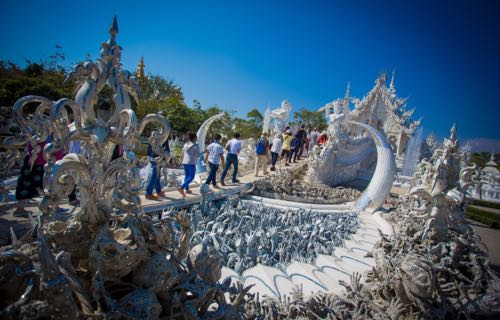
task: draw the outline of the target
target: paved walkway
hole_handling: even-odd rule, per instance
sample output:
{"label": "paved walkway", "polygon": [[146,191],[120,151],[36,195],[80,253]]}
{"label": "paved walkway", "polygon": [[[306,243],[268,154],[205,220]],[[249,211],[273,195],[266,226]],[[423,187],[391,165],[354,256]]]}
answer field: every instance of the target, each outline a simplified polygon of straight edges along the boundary
{"label": "paved walkway", "polygon": [[[200,184],[194,184],[192,188],[193,194],[188,194],[185,198],[175,189],[165,190],[165,195],[157,200],[152,200],[146,199],[144,194],[140,195],[142,205],[145,212],[153,212],[172,207],[186,207],[193,204],[199,203],[201,199],[200,188]],[[10,243],[10,228],[12,227],[18,237],[25,233],[30,227],[30,221],[27,213],[20,216],[15,215],[14,211],[20,205],[15,201],[4,203],[0,203],[0,246]],[[252,182],[263,177],[262,171],[257,178],[253,172],[247,174],[239,177],[240,183],[237,184],[226,182],[226,186],[221,186],[219,180],[221,171],[220,169],[217,176],[218,180],[219,190],[210,185],[211,199],[217,199],[222,198],[228,194],[236,194],[251,189]],[[39,212],[37,203],[42,199],[38,198],[23,205],[26,211],[30,213],[35,217]],[[298,170],[306,164],[307,160],[305,159],[288,167],[282,167],[293,171]],[[80,208],[66,204],[62,204],[61,207],[76,212]],[[280,171],[270,171],[268,165],[268,174],[276,174]],[[230,181],[230,177],[226,180]]]}
{"label": "paved walkway", "polygon": [[[145,195],[140,195],[144,212],[150,212],[171,207],[182,207],[191,205],[200,202],[201,198],[200,188],[200,184],[191,185],[192,194],[188,194],[184,198],[176,189],[172,190],[167,190],[163,196],[157,200],[150,200],[145,198]],[[222,186],[220,183],[220,176],[221,170],[218,171],[217,180],[218,188],[215,188],[211,185],[209,186],[212,193],[210,198],[215,199],[224,197],[229,193],[239,193],[251,189],[254,181],[263,177],[264,175],[260,172],[259,176],[255,177],[254,172],[248,173],[238,178],[240,182],[238,183],[231,183],[230,177],[226,178],[226,186]],[[299,162],[288,167],[282,167],[283,169],[287,168],[293,171],[298,170],[306,164],[306,159]],[[278,174],[280,171],[270,171],[268,165],[268,174]]]}
{"label": "paved walkway", "polygon": [[490,228],[482,223],[467,219],[473,229],[474,229],[475,233],[481,237],[481,241],[485,244],[488,250],[490,262],[493,269],[500,275],[500,230]]}

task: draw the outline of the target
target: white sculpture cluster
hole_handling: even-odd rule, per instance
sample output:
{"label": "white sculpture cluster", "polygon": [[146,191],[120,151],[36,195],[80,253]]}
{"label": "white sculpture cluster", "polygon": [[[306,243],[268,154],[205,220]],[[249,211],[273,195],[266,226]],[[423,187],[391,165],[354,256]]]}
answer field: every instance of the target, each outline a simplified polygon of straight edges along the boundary
{"label": "white sculpture cluster", "polygon": [[[385,76],[378,79],[375,87],[363,101],[354,101],[358,108],[348,113],[349,97],[333,104],[334,112],[329,118],[331,139],[323,150],[315,149],[309,163],[308,181],[316,179],[324,185],[308,188],[302,196],[317,198],[327,188],[325,184],[344,184],[373,171],[367,188],[354,203],[324,205],[329,211],[292,208],[293,202],[278,200],[281,208],[269,207],[270,198],[255,205],[255,200],[231,197],[221,203],[213,203],[208,185],[201,186],[201,203],[187,210],[170,210],[158,216],[145,216],[138,195],[140,182],[134,150],[146,126],[154,122],[159,129],[151,134],[148,141],[158,155],[157,162],[165,161],[170,157],[160,147],[171,133],[168,121],[159,114],[148,115],[139,122],[132,110],[129,95],[137,99],[137,87],[131,74],[120,68],[121,49],[116,42],[119,27],[114,19],[109,41],[102,44],[100,60],[76,65],[73,73],[78,83],[75,99],[51,100],[38,96],[23,97],[14,104],[14,113],[23,133],[6,141],[7,147],[31,143],[34,147],[34,157],[42,151],[47,160],[43,199],[39,207],[43,214],[32,221],[32,229],[19,239],[12,230],[12,244],[0,250],[0,319],[35,319],[52,317],[58,319],[305,319],[436,319],[494,317],[500,315],[500,281],[492,270],[478,238],[464,219],[465,193],[480,182],[477,166],[464,167],[454,126],[449,139],[433,151],[431,158],[420,163],[409,194],[400,197],[391,208],[385,201],[395,176],[395,159],[388,139],[394,127],[415,129],[416,122],[391,125],[389,121],[408,120],[412,112],[402,112],[403,101],[396,98],[393,79],[389,88],[385,88]],[[276,266],[281,269],[271,281],[276,282],[287,272],[332,253],[332,249],[371,263],[356,262],[373,268],[363,275],[351,272],[349,285],[344,279],[347,274],[339,269],[337,273],[345,277],[338,282],[347,290],[345,294],[317,294],[306,297],[298,287],[290,297],[276,300],[248,294],[250,287],[231,286],[231,279],[219,283],[224,265],[243,273],[253,266]],[[392,231],[381,237],[368,257],[346,250],[334,249],[360,226],[368,208],[375,210],[383,206],[391,213]],[[81,198],[81,211],[65,216],[56,214],[55,208],[77,184]],[[113,92],[114,112],[108,120],[94,112],[98,94],[107,84]],[[292,173],[282,170],[283,178],[270,177],[256,185],[273,191],[277,188],[295,195]],[[292,106],[285,102],[268,115],[276,120],[275,131],[282,132]],[[69,150],[69,143],[81,143],[82,153],[68,153],[62,160],[54,161],[53,150]],[[113,148],[118,144],[125,149],[122,157],[111,161]],[[35,113],[26,117],[23,110],[27,103],[38,103]],[[372,113],[385,102],[387,122],[379,118],[384,112]],[[240,157],[251,159],[253,145],[249,144]],[[53,140],[42,150],[36,144],[45,141],[51,135]],[[209,121],[198,135],[207,133]],[[404,139],[400,135],[397,154]],[[381,217],[380,210],[372,215]]]}
{"label": "white sculpture cluster", "polygon": [[495,160],[495,156],[493,152],[492,152],[489,160],[484,167],[478,173],[474,178],[477,183],[475,186],[469,188],[469,194],[472,198],[480,200],[490,201],[500,203],[500,172],[497,168],[497,164]]}
{"label": "white sculpture cluster", "polygon": [[[383,72],[376,80],[373,88],[361,99],[355,98],[350,96],[350,87],[348,86],[344,98],[337,99],[327,104],[318,110],[324,112],[327,117],[337,108],[351,120],[354,121],[367,124],[385,134],[398,160],[403,161],[405,157],[407,145],[415,130],[420,124],[421,120],[413,121],[411,118],[415,109],[406,110],[407,99],[403,98],[398,98],[396,93],[394,73],[393,74],[389,86],[386,85],[387,77]],[[363,130],[354,129],[352,134],[360,134]],[[354,105],[352,112],[349,107],[351,100]]]}
{"label": "white sculpture cluster", "polygon": [[[118,29],[116,17],[111,27],[109,41],[102,44],[100,59],[96,63],[88,62],[75,66],[73,74],[77,76],[78,88],[74,100],[62,99],[55,102],[40,96],[29,96],[19,99],[14,106],[15,117],[24,133],[7,142],[13,144],[44,142],[50,134],[53,138],[42,151],[47,161],[44,180],[45,194],[39,207],[43,214],[24,237],[18,240],[13,231],[11,246],[0,253],[0,290],[3,294],[0,317],[19,319],[50,317],[60,319],[94,318],[155,319],[162,317],[191,319],[210,318],[232,318],[239,314],[239,305],[248,289],[229,287],[231,282],[217,283],[222,265],[219,254],[212,248],[201,244],[189,250],[190,230],[190,216],[182,211],[173,216],[164,216],[162,220],[143,215],[139,196],[139,183],[134,150],[147,124],[154,122],[159,129],[151,134],[148,141],[159,156],[157,160],[163,161],[169,157],[160,147],[168,137],[171,130],[167,120],[159,114],[149,114],[139,122],[131,108],[129,94],[137,96],[134,78],[120,66],[121,48],[115,43]],[[112,90],[115,109],[109,121],[97,116],[94,109],[98,93],[107,84]],[[81,208],[77,213],[62,217],[53,210],[63,197],[73,190],[76,184],[80,190]],[[52,151],[61,149],[68,150],[69,143],[76,141],[82,144],[82,154],[70,153],[57,162],[52,158]],[[34,115],[24,117],[23,106],[32,102],[40,103]],[[113,147],[119,143],[125,150],[122,157],[111,161]],[[32,242],[31,236],[36,233],[37,242]],[[208,309],[215,302],[218,307]],[[184,259],[188,265],[180,265]]]}
{"label": "white sculpture cluster", "polygon": [[266,119],[266,121],[269,121],[274,120],[274,127],[273,129],[274,133],[282,133],[285,129],[288,123],[289,116],[292,108],[291,104],[286,100],[283,100],[281,104],[280,108],[275,109],[270,111],[269,115]]}
{"label": "white sculpture cluster", "polygon": [[[361,211],[369,207],[376,209],[384,203],[394,180],[396,169],[394,154],[384,134],[367,124],[351,120],[350,115],[347,119],[341,104],[335,104],[333,113],[329,115],[329,125],[328,129],[331,137],[322,151],[313,150],[308,170],[309,181],[315,181],[332,186],[355,184],[356,180],[365,179],[366,189],[357,201],[356,208]],[[356,133],[360,127],[367,133],[361,136]]]}
{"label": "white sculpture cluster", "polygon": [[340,187],[333,188],[302,176],[302,173],[291,173],[290,170],[280,169],[279,173],[274,175],[268,175],[254,182],[255,188],[253,192],[254,194],[269,198],[276,198],[284,200],[308,203],[337,204],[355,201],[360,196],[361,192],[356,189]]}
{"label": "white sculpture cluster", "polygon": [[261,301],[249,301],[245,307],[257,317],[280,318],[363,319],[445,319],[463,316],[467,318],[494,317],[500,315],[500,281],[489,265],[487,254],[482,248],[480,241],[464,218],[463,209],[464,191],[471,186],[474,167],[460,169],[461,155],[454,127],[450,136],[429,161],[421,164],[421,171],[415,175],[414,187],[409,195],[404,195],[390,212],[397,231],[392,237],[382,237],[371,253],[376,266],[363,276],[354,272],[350,278],[350,283],[339,281],[346,289],[346,295],[335,295],[320,293],[306,298],[299,287],[288,299],[265,299]]}

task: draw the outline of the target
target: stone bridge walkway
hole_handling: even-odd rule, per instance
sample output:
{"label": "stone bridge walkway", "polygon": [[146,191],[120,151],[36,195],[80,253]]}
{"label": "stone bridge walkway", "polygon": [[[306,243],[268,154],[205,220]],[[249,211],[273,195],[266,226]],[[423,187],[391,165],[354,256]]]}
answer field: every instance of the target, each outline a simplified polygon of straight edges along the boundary
{"label": "stone bridge walkway", "polygon": [[[4,202],[0,202],[0,245],[4,245],[10,243],[10,227],[12,227],[18,237],[19,237],[30,228],[30,220],[27,213],[17,216],[14,212],[20,205],[14,198],[13,194],[14,190],[10,190],[9,197],[10,201]],[[169,208],[177,207],[178,208],[186,207],[201,202],[200,184],[192,183],[191,189],[194,193],[188,194],[185,198],[175,189],[164,189],[164,195],[157,200],[152,200],[146,199],[144,194],[140,195],[141,201],[143,208],[146,213],[160,211]],[[255,177],[253,172],[244,175],[239,177],[240,183],[236,184],[229,182],[231,178],[226,178],[226,186],[221,186],[219,179],[222,171],[220,169],[217,176],[219,188],[217,189],[210,185],[211,199],[220,199],[225,197],[229,194],[236,194],[251,189],[254,181],[263,177],[262,171],[260,172],[259,177]],[[31,213],[34,217],[39,214],[38,203],[42,198],[36,198],[22,205],[28,213]],[[288,167],[281,168],[288,168],[293,171],[298,170],[306,164],[307,160],[305,159]],[[76,212],[80,208],[64,203],[60,207],[71,212]],[[269,171],[268,165],[268,174],[278,174],[280,171]]]}

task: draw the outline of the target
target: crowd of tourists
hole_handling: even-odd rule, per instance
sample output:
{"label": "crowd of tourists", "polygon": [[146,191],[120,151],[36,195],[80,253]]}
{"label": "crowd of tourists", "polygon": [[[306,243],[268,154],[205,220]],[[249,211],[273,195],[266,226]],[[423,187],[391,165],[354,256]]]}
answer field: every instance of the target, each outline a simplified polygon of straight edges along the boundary
{"label": "crowd of tourists", "polygon": [[[289,166],[300,161],[307,156],[314,146],[326,143],[326,134],[320,134],[316,128],[306,131],[304,124],[294,133],[288,126],[282,133],[274,133],[271,138],[269,132],[263,132],[261,136],[257,141],[255,148],[255,161],[254,174],[257,178],[261,170],[264,175],[268,174],[268,165],[270,156],[270,171],[276,171],[277,165]],[[203,155],[204,163],[208,172],[208,178],[203,182],[219,189],[217,182],[218,176],[221,185],[226,186],[226,177],[232,167],[231,180],[232,184],[238,184],[238,158],[242,148],[242,144],[239,133],[235,132],[232,138],[223,145],[221,134],[215,134],[211,142],[206,149]],[[43,188],[43,181],[45,161],[42,151],[45,145],[50,142],[50,136],[48,140],[35,146],[28,144],[26,148],[26,154],[17,183],[15,197],[21,203],[38,196]],[[184,171],[184,180],[178,190],[183,197],[192,193],[190,186],[195,177],[197,163],[201,157],[196,132],[187,132],[187,141],[182,148],[182,164]],[[147,155],[149,170],[145,191],[146,199],[157,200],[164,195],[161,180],[161,164],[157,162],[158,156],[153,150],[152,146],[148,145]],[[69,148],[69,153],[82,153],[81,145],[74,141]],[[76,206],[80,203],[76,197],[76,189],[68,197],[68,203]],[[120,157],[124,147],[117,145],[113,153],[113,159]],[[59,151],[53,154],[57,161],[65,156],[64,152]],[[170,153],[168,141],[162,146],[166,153]],[[218,175],[219,167],[223,169],[219,177]],[[23,205],[18,207],[18,211],[23,211]]]}
{"label": "crowd of tourists", "polygon": [[[271,140],[268,132],[263,132],[261,136],[258,140],[255,147],[255,161],[254,176],[258,178],[260,170],[266,176],[269,157],[271,157],[271,164],[270,171],[276,171],[276,165],[281,163],[285,166],[290,166],[290,163],[296,163],[301,160],[317,145],[326,143],[326,134],[320,135],[316,128],[313,129],[308,132],[303,124],[293,136],[290,127],[286,127],[282,133],[275,133]],[[224,168],[220,177],[221,186],[225,186],[225,178],[231,166],[233,167],[232,178],[232,183],[240,183],[237,178],[238,170],[238,156],[241,150],[241,142],[239,133],[234,133],[233,138],[226,143],[223,148],[220,134],[215,134],[213,138],[213,142],[208,146],[204,157],[205,163],[209,169],[209,174],[205,184],[211,184],[217,189],[217,173],[219,166]],[[192,159],[192,155],[188,154],[187,149],[192,148],[192,144],[186,144],[183,150],[183,162],[186,174],[184,183],[179,190],[184,196],[188,189],[189,183],[193,180],[187,172],[186,165]],[[194,137],[193,143],[194,145],[196,137]]]}
{"label": "crowd of tourists", "polygon": [[[270,155],[271,159],[270,171],[276,171],[276,164],[287,166],[302,160],[317,145],[325,144],[327,140],[326,134],[320,134],[316,128],[307,131],[303,124],[294,135],[289,126],[281,133],[275,133],[271,140],[268,132],[263,132],[255,147],[255,160],[254,175],[258,178],[260,170],[264,176],[268,173],[267,169]],[[238,172],[239,155],[242,148],[242,144],[239,133],[235,132],[230,140],[223,144],[221,134],[215,134],[203,155],[203,164],[209,173],[204,183],[219,189],[217,181],[219,168],[223,168],[219,177],[220,185],[226,186],[225,178],[232,167],[231,182],[235,184],[239,183]],[[197,160],[201,157],[196,135],[193,131],[187,133],[188,142],[184,144],[182,151],[182,163],[184,170],[184,181],[178,189],[179,193],[184,197],[192,192],[189,187],[195,177]],[[156,200],[163,195],[158,171],[154,171],[150,176],[146,193],[146,199]],[[152,194],[153,186],[158,186],[156,195]],[[156,155],[152,155],[148,158],[152,161]]]}

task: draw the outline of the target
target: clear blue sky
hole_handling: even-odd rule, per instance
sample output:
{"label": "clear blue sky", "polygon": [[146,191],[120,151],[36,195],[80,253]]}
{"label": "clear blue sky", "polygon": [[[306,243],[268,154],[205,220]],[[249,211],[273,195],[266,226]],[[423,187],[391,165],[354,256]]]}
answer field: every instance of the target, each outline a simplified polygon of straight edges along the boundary
{"label": "clear blue sky", "polygon": [[146,71],[174,80],[183,89],[188,105],[196,98],[204,107],[216,104],[225,109],[234,110],[241,116],[254,107],[264,110],[266,106],[276,107],[284,98],[288,99],[296,110],[302,107],[317,109],[333,99],[343,96],[347,80],[351,82],[351,93],[361,98],[371,87],[380,72],[396,70],[396,85],[400,96],[409,98],[409,106],[416,108],[415,117],[424,117],[423,124],[426,132],[434,131],[440,137],[447,136],[452,123],[456,121],[461,139],[480,137],[500,140],[500,1],[286,1],[224,1],[150,1],[143,5],[140,1],[45,1],[3,0],[0,5],[0,27],[2,31],[1,59],[24,64],[24,58],[36,61],[53,53],[55,44],[61,45],[69,63],[82,60],[88,52],[94,58],[98,55],[100,42],[108,39],[107,31],[113,16],[117,14],[119,25],[118,43],[124,48],[123,61],[125,69],[134,70],[141,56],[145,57]]}

